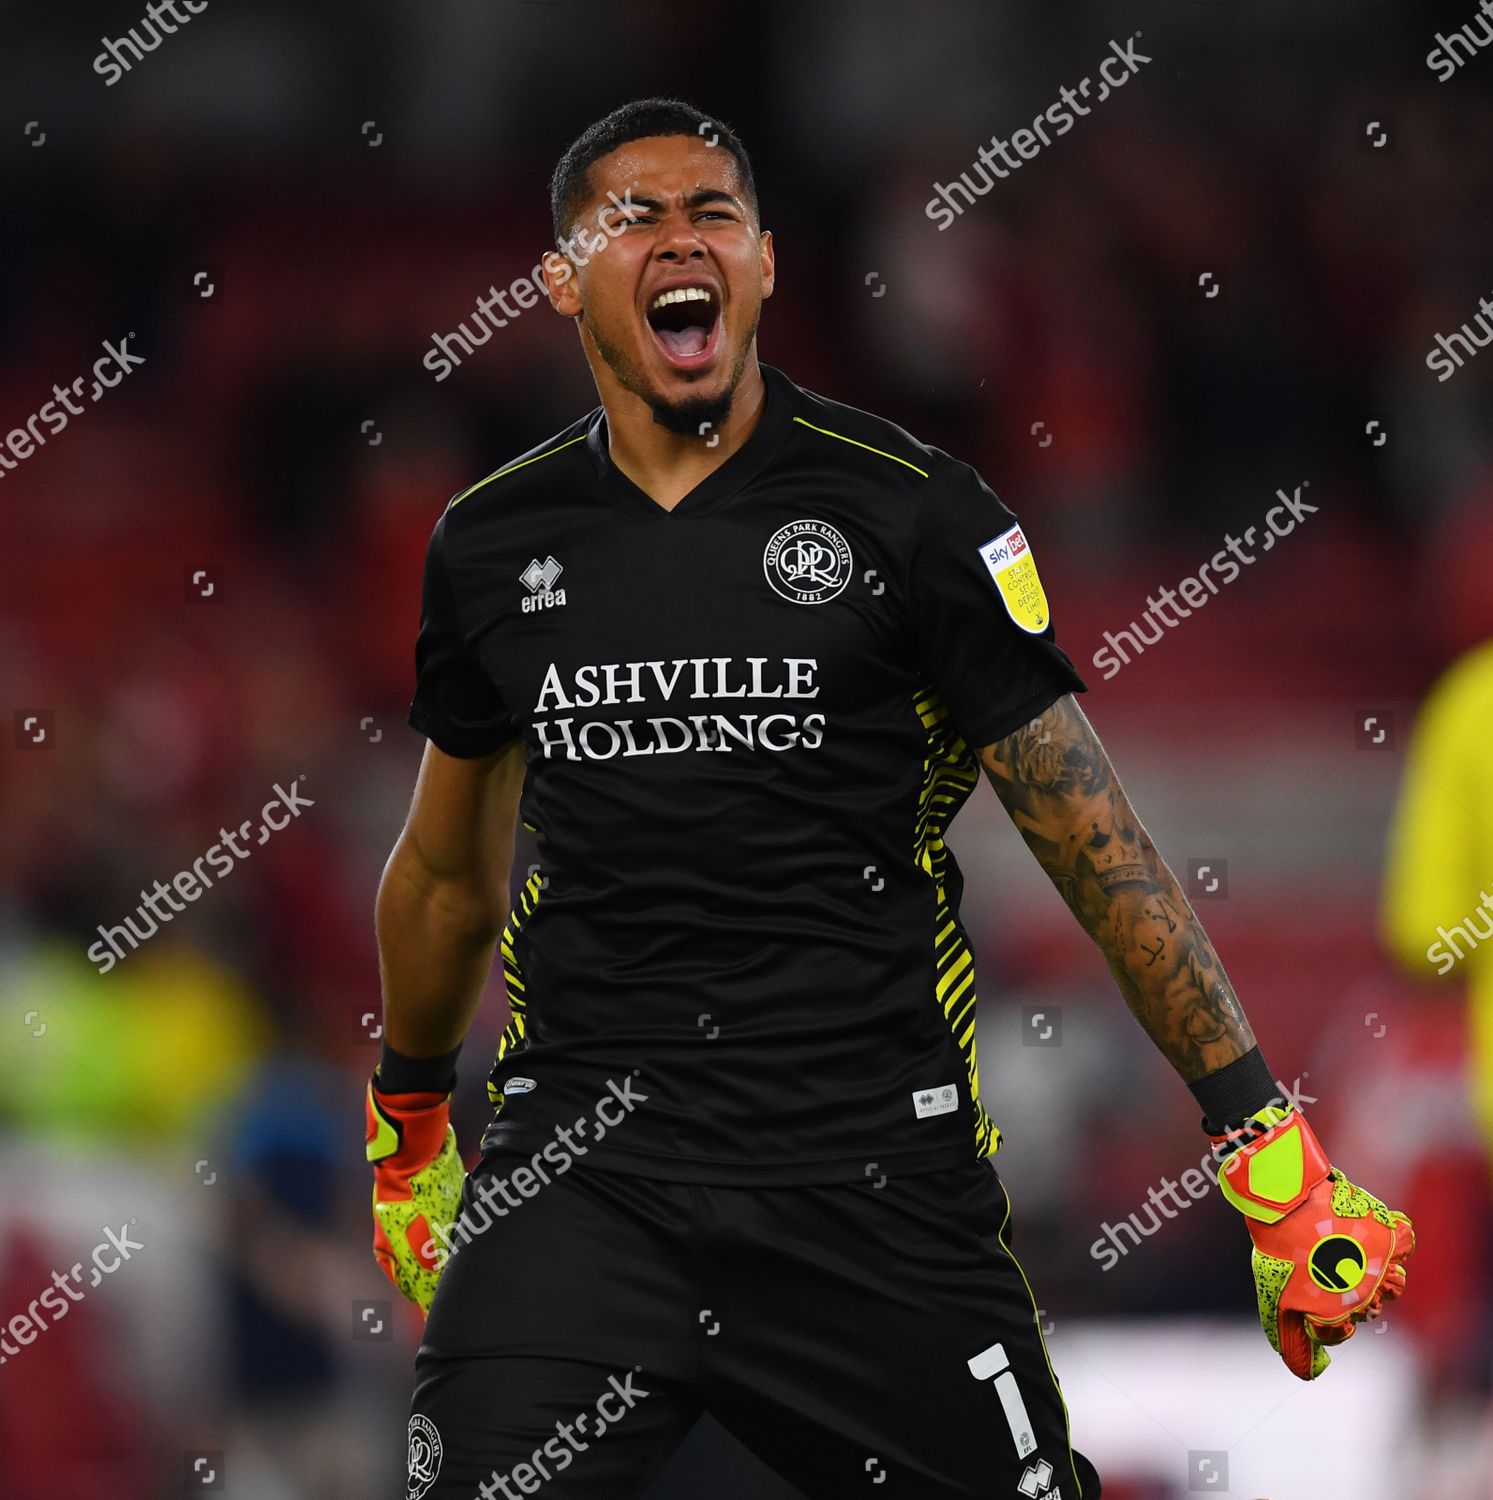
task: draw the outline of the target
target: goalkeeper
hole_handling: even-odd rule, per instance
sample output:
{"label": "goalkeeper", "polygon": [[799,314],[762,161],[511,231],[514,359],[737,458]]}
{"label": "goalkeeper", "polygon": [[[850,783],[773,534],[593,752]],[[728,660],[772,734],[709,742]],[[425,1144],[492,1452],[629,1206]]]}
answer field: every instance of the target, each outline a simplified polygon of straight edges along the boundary
{"label": "goalkeeper", "polygon": [[[776,272],[745,147],[725,126],[676,100],[640,100],[595,123],[562,156],[550,189],[557,252],[544,261],[548,298],[579,336],[601,406],[452,499],[428,547],[411,724],[428,738],[412,807],[378,892],[386,1046],[367,1097],[378,1258],[399,1289],[428,1310],[410,1417],[406,1500],[535,1492],[554,1500],[638,1495],[704,1409],[812,1500],[845,1500],[882,1483],[898,1500],[1099,1500],[1094,1466],[1074,1447],[1030,1286],[1010,1247],[1010,1201],[990,1159],[1000,1140],[978,1086],[973,952],[959,912],[965,881],[945,835],[984,776],[1226,1153],[1219,1181],[1248,1226],[1263,1331],[1294,1377],[1316,1379],[1337,1346],[1403,1286],[1411,1225],[1336,1171],[1299,1110],[1287,1109],[1211,942],[1130,804],[1076,695],[1086,684],[1059,647],[1029,534],[973,468],[880,418],[810,392],[757,358],[757,324]],[[498,949],[513,1013],[489,1083],[497,1112],[466,1186],[446,1116],[457,1054]],[[452,1216],[510,1180],[523,1192],[544,1147],[575,1126],[576,1166],[441,1263]],[[543,864],[508,904],[519,802]],[[621,1088],[640,1106],[614,1129],[579,1132],[586,1106]],[[573,231],[628,205],[581,254]]]}

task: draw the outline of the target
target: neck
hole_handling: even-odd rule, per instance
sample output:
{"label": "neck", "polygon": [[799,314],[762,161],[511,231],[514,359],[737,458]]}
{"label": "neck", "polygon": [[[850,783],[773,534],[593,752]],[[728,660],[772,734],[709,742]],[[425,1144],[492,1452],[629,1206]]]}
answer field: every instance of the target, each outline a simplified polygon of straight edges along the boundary
{"label": "neck", "polygon": [[602,391],[611,460],[621,472],[665,509],[670,509],[746,443],[759,422],[765,405],[766,389],[754,352],[743,370],[733,396],[730,412],[718,428],[700,436],[674,434],[656,423],[647,403],[611,379]]}

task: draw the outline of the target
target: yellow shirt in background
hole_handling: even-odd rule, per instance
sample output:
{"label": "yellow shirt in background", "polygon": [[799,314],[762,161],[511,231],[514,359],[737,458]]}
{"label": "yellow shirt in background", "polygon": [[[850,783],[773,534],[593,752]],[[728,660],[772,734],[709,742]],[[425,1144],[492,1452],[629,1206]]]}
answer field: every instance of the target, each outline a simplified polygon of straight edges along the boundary
{"label": "yellow shirt in background", "polygon": [[1414,974],[1463,978],[1469,989],[1473,1103],[1493,1154],[1493,641],[1462,656],[1433,687],[1419,713],[1408,750],[1403,786],[1391,830],[1381,917],[1385,941],[1398,960]]}

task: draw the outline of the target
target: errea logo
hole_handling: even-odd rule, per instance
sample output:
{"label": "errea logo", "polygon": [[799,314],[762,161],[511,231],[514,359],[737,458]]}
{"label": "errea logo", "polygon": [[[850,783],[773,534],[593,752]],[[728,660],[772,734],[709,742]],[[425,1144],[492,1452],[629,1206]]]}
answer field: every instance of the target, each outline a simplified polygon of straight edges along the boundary
{"label": "errea logo", "polygon": [[1049,1488],[1053,1475],[1053,1467],[1043,1458],[1035,1465],[1026,1467],[1018,1483],[1017,1488],[1021,1495],[1031,1500],[1061,1500],[1060,1488]]}
{"label": "errea logo", "polygon": [[564,589],[554,590],[554,583],[564,569],[551,554],[542,563],[535,557],[519,576],[531,592],[522,598],[522,612],[527,613],[540,609],[563,606],[566,602]]}

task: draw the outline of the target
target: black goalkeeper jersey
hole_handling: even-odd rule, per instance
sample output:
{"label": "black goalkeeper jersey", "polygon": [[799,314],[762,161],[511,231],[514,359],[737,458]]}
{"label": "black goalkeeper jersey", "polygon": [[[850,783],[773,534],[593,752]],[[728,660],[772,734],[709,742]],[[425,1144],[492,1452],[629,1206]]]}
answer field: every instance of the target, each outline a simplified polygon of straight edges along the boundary
{"label": "black goalkeeper jersey", "polygon": [[411,724],[450,756],[479,757],[522,735],[527,771],[519,810],[540,857],[516,893],[499,949],[512,1011],[488,1088],[499,1113],[485,1140],[679,1181],[825,1183],[938,1169],[993,1152],[999,1137],[978,1094],[973,951],[958,914],[963,878],[944,838],[981,775],[976,752],[1085,685],[1054,638],[1030,544],[1014,517],[973,469],[879,418],[809,393],[765,364],[766,406],[749,440],[668,512],[612,465],[602,408],[455,497],[434,530],[427,555]]}

